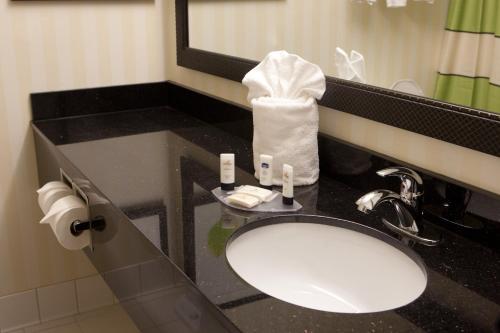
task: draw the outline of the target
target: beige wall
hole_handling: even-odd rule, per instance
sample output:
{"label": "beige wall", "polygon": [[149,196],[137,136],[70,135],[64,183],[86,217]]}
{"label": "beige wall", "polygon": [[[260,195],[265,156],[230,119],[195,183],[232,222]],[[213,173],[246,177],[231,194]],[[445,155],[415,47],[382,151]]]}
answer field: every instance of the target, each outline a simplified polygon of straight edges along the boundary
{"label": "beige wall", "polygon": [[[246,90],[238,83],[178,67],[175,63],[175,35],[174,0],[164,0],[166,9],[161,2],[19,2],[3,1],[0,5],[0,296],[49,284],[93,274],[94,270],[81,252],[69,252],[62,249],[48,229],[37,224],[40,214],[35,201],[34,190],[38,187],[33,142],[29,126],[30,114],[28,94],[32,92],[163,80],[166,66],[167,78],[217,96],[245,105]],[[489,176],[500,170],[500,159],[470,150],[339,112],[321,108],[321,130],[343,139],[500,194],[500,179]],[[167,13],[164,23],[162,28],[162,13]],[[166,40],[166,51],[163,50],[162,40]]]}
{"label": "beige wall", "polygon": [[[320,127],[321,131],[339,138],[427,169],[495,193],[500,194],[500,178],[495,176],[500,168],[500,158],[485,154],[403,130],[334,110],[325,108],[320,108]],[[167,0],[167,7],[168,18],[166,31],[167,35],[166,55],[167,71],[167,78],[174,81],[243,105],[249,105],[246,101],[246,90],[241,84],[177,66],[175,56],[175,33],[174,0]],[[224,34],[219,36],[224,39]]]}
{"label": "beige wall", "polygon": [[164,80],[164,55],[161,23],[162,7],[161,2],[145,1],[27,2],[2,1],[0,5],[0,296],[23,290],[89,275],[96,271],[81,252],[69,252],[60,247],[48,228],[38,225],[41,214],[36,204],[34,192],[38,185],[33,141],[29,123],[30,119],[29,92],[35,92]]}
{"label": "beige wall", "polygon": [[190,0],[189,5],[189,35],[190,45],[195,48],[257,60],[261,59],[270,51],[282,49],[295,53],[319,65],[326,74],[335,76],[337,72],[335,66],[335,47],[340,47],[349,52],[353,49],[363,54],[366,61],[366,77],[369,84],[389,88],[398,80],[410,78],[418,82],[428,97],[433,95],[448,5],[448,0],[440,0],[431,5],[425,2],[409,1],[407,7],[395,9],[386,7],[385,1],[379,1],[371,6],[365,2],[321,0],[308,1],[300,0],[272,1],[202,1]]}

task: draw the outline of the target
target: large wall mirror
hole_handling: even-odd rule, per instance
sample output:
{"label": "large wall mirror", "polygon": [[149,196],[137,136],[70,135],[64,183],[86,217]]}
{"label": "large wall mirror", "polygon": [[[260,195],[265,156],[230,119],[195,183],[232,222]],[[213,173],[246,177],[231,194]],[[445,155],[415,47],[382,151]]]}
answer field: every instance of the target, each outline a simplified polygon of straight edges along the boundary
{"label": "large wall mirror", "polygon": [[293,0],[176,0],[178,64],[184,66],[238,81],[270,51],[284,49],[319,65],[327,76],[327,92],[320,104],[336,109],[491,154],[500,156],[500,1],[452,0],[407,0],[404,8],[387,8],[385,0],[372,1],[362,0],[317,0],[313,1]]}

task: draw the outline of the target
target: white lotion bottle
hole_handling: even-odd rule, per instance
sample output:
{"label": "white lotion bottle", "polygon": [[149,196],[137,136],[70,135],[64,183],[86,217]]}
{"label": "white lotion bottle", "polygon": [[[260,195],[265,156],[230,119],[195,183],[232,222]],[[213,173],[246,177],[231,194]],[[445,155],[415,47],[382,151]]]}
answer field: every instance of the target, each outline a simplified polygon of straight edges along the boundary
{"label": "white lotion bottle", "polygon": [[234,190],[235,184],[235,169],[234,154],[230,154],[226,153],[227,154],[220,154],[220,176],[221,190],[228,191]]}
{"label": "white lotion bottle", "polygon": [[294,201],[294,193],[293,172],[293,168],[291,165],[285,164],[283,166],[283,180],[282,178],[283,184],[282,195],[283,201],[282,201],[284,205],[293,205]]}
{"label": "white lotion bottle", "polygon": [[273,157],[270,155],[261,154],[260,157],[260,168],[259,179],[261,187],[265,188],[266,189],[272,190],[272,186],[273,184],[272,180],[273,176]]}

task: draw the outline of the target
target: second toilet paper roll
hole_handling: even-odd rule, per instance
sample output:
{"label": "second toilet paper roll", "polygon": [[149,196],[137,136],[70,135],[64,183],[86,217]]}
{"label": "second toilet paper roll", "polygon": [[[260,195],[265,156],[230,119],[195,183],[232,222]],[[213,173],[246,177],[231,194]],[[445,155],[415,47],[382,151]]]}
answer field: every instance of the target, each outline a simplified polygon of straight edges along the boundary
{"label": "second toilet paper roll", "polygon": [[89,215],[88,208],[84,202],[79,198],[73,195],[70,195],[57,200],[51,207],[47,214],[40,222],[42,224],[49,224],[57,239],[63,247],[69,250],[78,250],[90,245],[90,231],[86,230],[77,236],[73,235],[70,230],[71,225],[75,220],[85,221],[89,221]]}
{"label": "second toilet paper roll", "polygon": [[41,209],[44,214],[48,213],[52,205],[58,200],[64,197],[71,195],[73,192],[71,188],[67,185],[60,181],[53,181],[46,183],[41,189],[37,190],[38,196],[38,202]]}

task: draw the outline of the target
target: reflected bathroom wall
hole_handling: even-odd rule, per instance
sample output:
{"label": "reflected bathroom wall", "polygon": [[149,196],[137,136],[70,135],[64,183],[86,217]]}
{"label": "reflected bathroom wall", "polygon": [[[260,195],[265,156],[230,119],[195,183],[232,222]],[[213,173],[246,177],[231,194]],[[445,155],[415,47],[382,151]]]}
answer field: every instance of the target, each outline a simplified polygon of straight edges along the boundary
{"label": "reflected bathroom wall", "polygon": [[[449,177],[494,193],[500,193],[500,182],[492,182],[489,175],[495,173],[500,167],[500,159],[493,156],[390,126],[328,108],[320,107],[320,131],[344,141],[405,162],[438,174],[445,174]],[[167,37],[167,47],[168,53],[166,59],[168,79],[191,88],[231,102],[249,107],[247,96],[248,90],[240,83],[178,66],[176,62],[176,47],[175,0],[166,1],[168,19],[162,29]],[[256,6],[264,1],[243,1]],[[481,170],[481,172],[467,172],[467,170]],[[217,39],[222,41],[226,39],[221,35]],[[251,31],[250,34],[257,34],[258,31]],[[219,4],[227,1],[218,1]],[[329,20],[329,15],[325,14]]]}
{"label": "reflected bathroom wall", "polygon": [[425,2],[409,1],[405,8],[387,8],[384,0],[371,5],[354,1],[332,1],[328,0],[312,1],[291,0],[255,1],[209,1],[189,0],[189,39],[190,47],[260,61],[270,51],[283,49],[295,53],[320,66],[327,76],[339,76],[335,63],[335,50],[338,46],[349,54],[353,49],[364,55],[366,66],[366,83],[390,89],[397,81],[404,79],[414,80],[423,91],[425,96],[433,97],[449,0],[438,0],[431,4]]}

